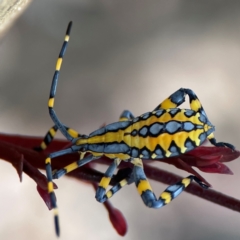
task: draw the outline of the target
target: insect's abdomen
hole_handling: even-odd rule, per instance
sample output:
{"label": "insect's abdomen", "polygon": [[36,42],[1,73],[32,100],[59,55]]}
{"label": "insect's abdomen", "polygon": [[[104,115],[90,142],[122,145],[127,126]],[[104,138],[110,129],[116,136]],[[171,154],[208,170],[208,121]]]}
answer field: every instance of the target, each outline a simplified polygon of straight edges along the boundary
{"label": "insect's abdomen", "polygon": [[191,110],[179,109],[171,109],[167,110],[161,110],[154,112],[145,114],[138,118],[132,125],[132,131],[130,132],[131,138],[131,157],[138,157],[148,159],[157,159],[179,155],[191,150],[202,143],[206,138],[206,134],[204,130],[205,118],[198,113]]}
{"label": "insect's abdomen", "polygon": [[89,151],[104,154],[112,158],[114,157],[121,157],[122,160],[132,157],[138,157],[148,159],[159,159],[179,155],[191,150],[202,143],[206,138],[206,134],[204,130],[205,117],[194,111],[191,110],[177,109],[161,110],[147,113],[130,121],[117,122],[106,126],[90,134],[88,139],[85,142]]}

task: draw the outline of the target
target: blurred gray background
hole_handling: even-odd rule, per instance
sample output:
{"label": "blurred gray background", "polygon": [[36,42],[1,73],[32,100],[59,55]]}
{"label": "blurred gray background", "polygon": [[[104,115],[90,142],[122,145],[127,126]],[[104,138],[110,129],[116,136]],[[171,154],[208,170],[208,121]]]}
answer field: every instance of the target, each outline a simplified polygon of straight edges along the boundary
{"label": "blurred gray background", "polygon": [[[70,41],[62,68],[56,99],[56,111],[62,121],[82,133],[88,134],[104,123],[116,121],[123,109],[130,109],[136,116],[152,110],[164,99],[180,87],[190,88],[194,90],[200,99],[211,121],[216,127],[216,138],[220,141],[230,142],[240,149],[239,77],[240,69],[240,1],[194,1],[186,0],[110,1],[64,0],[52,1],[42,0],[33,2],[0,41],[0,131],[6,133],[14,133],[43,136],[52,123],[48,114],[47,103],[52,76],[55,68],[55,64],[64,36],[67,25],[71,19],[74,23]],[[122,211],[128,223],[129,229],[125,239],[156,239],[171,240],[206,239],[234,240],[240,238],[240,214],[185,193],[169,205],[159,210],[148,209],[143,204],[133,185],[121,190],[111,201],[115,207]],[[55,239],[53,224],[53,215],[47,209],[35,190],[35,183],[24,174],[21,185],[15,171],[10,164],[0,161],[0,172],[1,177],[0,186],[0,239]],[[59,206],[62,238],[70,240],[81,239],[122,239],[112,227],[104,207],[95,200],[95,193],[90,185],[65,177],[57,181],[59,188],[56,192]],[[202,174],[213,186],[215,190],[240,199],[240,161],[228,163],[235,175]],[[187,173],[158,162],[156,166],[175,172],[184,177]],[[151,182],[157,195],[167,187],[163,184]]]}

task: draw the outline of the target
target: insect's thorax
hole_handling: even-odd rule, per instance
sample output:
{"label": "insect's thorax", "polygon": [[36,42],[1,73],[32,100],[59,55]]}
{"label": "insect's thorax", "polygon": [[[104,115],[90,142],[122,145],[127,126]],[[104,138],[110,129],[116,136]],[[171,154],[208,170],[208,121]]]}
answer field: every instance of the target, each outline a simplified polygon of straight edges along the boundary
{"label": "insect's thorax", "polygon": [[[133,157],[138,157],[148,159],[157,159],[175,156],[189,151],[202,144],[210,133],[215,129],[213,127],[208,121],[206,117],[195,111],[187,109],[177,109],[159,110],[146,113],[138,117],[128,121],[118,122],[110,124],[90,134],[88,138],[84,141],[89,151],[98,153],[102,153],[111,157],[120,157],[124,160]],[[79,144],[83,144],[83,141],[79,140]]]}

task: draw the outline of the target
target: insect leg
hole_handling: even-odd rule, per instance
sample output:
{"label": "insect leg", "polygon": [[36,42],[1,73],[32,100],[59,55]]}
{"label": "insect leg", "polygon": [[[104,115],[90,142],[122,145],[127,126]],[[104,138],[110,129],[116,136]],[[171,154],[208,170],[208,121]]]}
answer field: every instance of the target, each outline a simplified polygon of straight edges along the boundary
{"label": "insect leg", "polygon": [[161,103],[154,109],[154,111],[158,110],[163,109],[175,108],[182,104],[185,100],[185,94],[186,94],[184,90],[184,89],[181,88],[172,94]]}
{"label": "insect leg", "polygon": [[170,186],[163,191],[158,199],[157,199],[155,194],[154,193],[148,180],[147,179],[143,169],[142,160],[140,159],[133,159],[132,163],[134,164],[133,174],[136,186],[139,193],[145,205],[151,208],[159,208],[169,203],[181,193],[182,193],[187,186],[194,180],[195,181],[202,187],[207,189],[209,187],[203,183],[196,177],[192,175],[189,176],[183,179],[175,184]]}
{"label": "insect leg", "polygon": [[207,115],[203,108],[201,103],[200,102],[200,101],[194,92],[190,89],[186,89],[182,88],[182,89],[189,97],[190,108],[195,111],[201,113],[199,114],[203,114],[206,118],[207,116]]}
{"label": "insect leg", "polygon": [[[190,102],[190,105],[191,109],[202,114],[207,118],[207,116],[198,98],[194,92],[192,90],[188,89],[184,89],[185,93],[188,94]],[[233,150],[236,148],[231,144],[223,142],[217,142],[215,138],[213,133],[212,133],[207,137],[211,143],[212,144],[217,147],[227,147]]]}
{"label": "insect leg", "polygon": [[48,132],[46,134],[43,140],[39,146],[35,147],[34,148],[35,151],[40,152],[46,149],[50,143],[51,143],[57,132],[58,128],[55,124],[54,126],[50,128]]}
{"label": "insect leg", "polygon": [[164,109],[175,108],[182,104],[184,101],[185,103],[185,95],[187,94],[189,97],[190,105],[191,109],[197,112],[199,112],[207,117],[207,116],[199,100],[194,92],[190,89],[180,88],[180,89],[173,93],[154,109],[155,110]]}
{"label": "insect leg", "polygon": [[[208,119],[207,115],[200,102],[200,101],[195,93],[190,89],[181,88],[175,92],[166,99],[153,110],[175,108],[177,107],[185,101],[185,95],[187,94],[189,97],[190,108],[196,112],[198,112],[203,115]],[[218,147],[227,147],[233,150],[236,148],[232,145],[228,143],[223,142],[219,142],[217,143],[213,133],[211,133],[208,137],[209,141],[214,145]]]}
{"label": "insect leg", "polygon": [[[83,165],[81,161],[82,161],[82,157],[81,156],[79,160],[75,162],[70,164],[62,169],[55,171],[54,171],[53,175],[53,179],[57,179],[66,174],[76,169],[81,166],[79,164]],[[120,119],[120,121],[125,121],[134,118],[133,114],[130,111],[126,110],[121,114]],[[82,136],[74,130],[73,129],[68,129],[65,125],[66,128],[72,136],[76,138]],[[86,154],[83,152],[81,152],[81,154]],[[70,130],[72,131],[70,132],[69,130]],[[116,168],[118,166],[117,164]],[[113,171],[114,173],[114,170]]]}
{"label": "insect leg", "polygon": [[97,201],[102,202],[104,202],[111,197],[124,186],[128,183],[126,179],[124,179],[122,180],[109,190],[106,192],[108,186],[114,173],[114,172],[120,163],[122,159],[116,158],[113,161],[113,162],[108,168],[101,180],[97,189],[95,197]]}
{"label": "insect leg", "polygon": [[65,155],[73,152],[73,150],[72,148],[68,148],[51,154],[46,158],[45,163],[46,172],[47,176],[48,186],[48,191],[50,198],[52,208],[53,208],[54,214],[55,230],[58,237],[60,233],[59,224],[58,212],[57,208],[56,199],[54,192],[54,189],[52,179],[52,172],[51,163],[51,159],[56,157],[59,156]]}
{"label": "insect leg", "polygon": [[[55,171],[54,171],[53,175],[53,179],[55,179],[59,178],[64,175],[74,170],[79,167],[79,165],[81,162],[82,158],[80,157],[81,158],[77,161],[71,164],[70,164],[62,169]],[[134,118],[133,114],[130,111],[126,110],[120,115],[120,121],[125,121]],[[72,133],[74,131],[75,134],[74,138],[82,136],[81,135],[75,131],[72,129],[71,128]],[[120,162],[116,165],[116,166],[114,170],[113,171],[116,169]],[[83,152],[81,152],[81,154],[86,154]],[[72,135],[71,131],[70,133]],[[76,136],[77,134],[79,135],[77,136]],[[66,125],[65,127],[67,128]],[[113,173],[111,174],[113,175]]]}
{"label": "insect leg", "polygon": [[[48,184],[48,190],[50,197],[51,204],[54,212],[54,214],[55,230],[58,237],[60,234],[59,222],[58,211],[56,201],[56,197],[55,197],[52,179],[53,179],[51,165],[51,159],[56,157],[68,154],[73,152],[75,151],[71,148],[69,148],[50,154],[49,156],[45,161],[46,169]],[[91,155],[88,156],[78,161],[78,167],[82,166],[87,163],[100,157],[95,157]],[[61,171],[60,169],[58,172],[58,176],[60,177],[65,174],[64,169]],[[68,169],[65,170],[68,171]]]}
{"label": "insect leg", "polygon": [[[105,173],[99,184],[95,197],[97,201],[101,202],[105,202],[106,200],[110,198],[118,191],[127,184],[128,184],[128,182],[127,178],[124,178],[109,190],[106,192],[108,186],[114,173],[114,172],[120,163],[121,161],[121,159],[117,158],[115,158],[113,162],[109,167]],[[128,110],[124,110],[120,116],[119,121],[126,121],[130,120],[134,118],[134,115]]]}
{"label": "insect leg", "polygon": [[233,150],[235,150],[235,147],[231,144],[223,142],[216,142],[216,140],[213,133],[211,133],[208,137],[208,138],[211,143],[212,144],[217,147],[227,147]]}
{"label": "insect leg", "polygon": [[[55,124],[46,134],[43,140],[39,146],[35,147],[34,146],[34,150],[40,152],[45,150],[53,140],[57,132],[58,128]],[[81,134],[80,134],[76,131],[75,130],[64,125],[66,130],[67,130],[67,131],[73,138],[77,138],[81,136]]]}
{"label": "insect leg", "polygon": [[[82,158],[81,155],[80,155],[80,159],[77,161],[70,164],[63,168],[56,171],[54,171],[52,175],[53,179],[57,179],[76,169],[92,161],[100,158],[100,156],[96,157],[92,155],[88,155],[87,157]],[[86,154],[85,153],[85,152],[81,152],[80,154]]]}

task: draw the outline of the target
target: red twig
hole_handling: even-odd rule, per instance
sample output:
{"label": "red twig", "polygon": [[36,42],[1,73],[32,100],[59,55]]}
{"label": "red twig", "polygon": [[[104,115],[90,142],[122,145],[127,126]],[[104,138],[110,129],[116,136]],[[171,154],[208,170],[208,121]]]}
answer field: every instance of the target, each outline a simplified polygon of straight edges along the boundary
{"label": "red twig", "polygon": [[[0,134],[0,158],[11,163],[16,169],[21,182],[22,178],[22,172],[24,172],[36,182],[38,191],[49,208],[51,207],[47,192],[47,183],[46,178],[38,169],[45,169],[45,159],[50,152],[57,151],[62,149],[69,145],[69,142],[62,140],[56,140],[52,142],[46,151],[40,153],[33,150],[34,147],[39,146],[42,140],[42,137],[32,137],[16,135]],[[210,186],[210,184],[198,173],[191,166],[197,167],[202,171],[228,174],[232,174],[231,170],[225,165],[222,163],[236,159],[240,154],[238,151],[232,151],[226,148],[203,147],[199,147],[192,152],[180,156],[176,158],[167,158],[160,161],[174,165],[178,168],[185,170],[198,177],[204,182]],[[240,201],[216,191],[212,190],[204,190],[196,184],[191,184],[186,190],[187,192],[230,209],[240,212]],[[144,161],[144,167],[146,175],[151,179],[169,185],[173,184],[180,180],[181,177],[169,172],[150,166],[147,161]],[[83,181],[90,181],[96,189],[96,183],[99,182],[103,175],[103,174],[95,169],[93,164],[82,167],[72,172],[67,175]],[[121,213],[117,209],[113,208],[109,202],[105,202],[105,206],[108,210],[110,219],[114,227],[120,235],[124,235],[126,233],[127,227],[125,220]],[[52,165],[53,169],[59,169],[79,159],[78,153],[66,155],[52,159]],[[104,157],[97,161],[99,163],[108,165],[112,161]],[[131,166],[127,162],[120,165],[123,168]],[[118,181],[116,175],[111,182],[112,185]]]}

